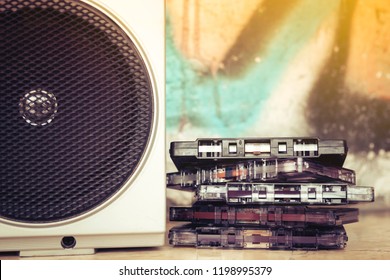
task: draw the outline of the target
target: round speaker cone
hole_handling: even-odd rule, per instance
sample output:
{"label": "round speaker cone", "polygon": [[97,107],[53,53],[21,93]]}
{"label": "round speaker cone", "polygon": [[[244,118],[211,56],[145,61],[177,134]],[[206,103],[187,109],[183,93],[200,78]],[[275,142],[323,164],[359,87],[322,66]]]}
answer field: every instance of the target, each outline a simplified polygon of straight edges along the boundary
{"label": "round speaker cone", "polygon": [[1,34],[0,49],[1,68],[0,99],[0,218],[27,223],[45,223],[63,221],[89,212],[105,202],[125,186],[130,177],[134,176],[147,147],[153,123],[153,91],[151,79],[145,62],[135,43],[119,26],[98,10],[80,1],[61,0],[13,1],[0,1],[0,30]]}

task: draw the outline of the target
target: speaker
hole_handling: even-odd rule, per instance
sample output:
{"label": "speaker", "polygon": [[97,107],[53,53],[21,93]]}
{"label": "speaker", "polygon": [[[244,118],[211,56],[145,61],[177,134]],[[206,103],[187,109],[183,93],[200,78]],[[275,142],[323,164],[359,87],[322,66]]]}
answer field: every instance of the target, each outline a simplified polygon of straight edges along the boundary
{"label": "speaker", "polygon": [[156,0],[131,1],[115,0],[6,0],[0,1],[1,25],[0,57],[1,61],[0,110],[0,252],[17,251],[23,256],[65,254],[85,254],[92,253],[98,248],[163,246],[165,239],[165,178],[164,45],[164,1]]}

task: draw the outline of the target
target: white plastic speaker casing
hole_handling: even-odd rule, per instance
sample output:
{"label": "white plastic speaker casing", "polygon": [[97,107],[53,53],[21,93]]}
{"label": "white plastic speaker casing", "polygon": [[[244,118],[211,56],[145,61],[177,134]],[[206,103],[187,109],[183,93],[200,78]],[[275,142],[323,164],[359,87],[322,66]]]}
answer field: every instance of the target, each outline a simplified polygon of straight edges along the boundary
{"label": "white plastic speaker casing", "polygon": [[[135,42],[148,65],[154,85],[155,98],[154,103],[154,120],[151,138],[145,155],[135,173],[119,193],[99,208],[70,220],[49,224],[37,224],[15,223],[0,218],[0,252],[17,251],[23,256],[93,253],[96,248],[137,247],[151,247],[164,245],[165,239],[166,215],[165,160],[165,36],[164,32],[165,14],[165,1],[157,0],[127,1],[121,0],[85,0],[84,2],[93,6],[115,21]],[[76,242],[73,248],[64,249],[61,243],[64,237],[72,237]]]}

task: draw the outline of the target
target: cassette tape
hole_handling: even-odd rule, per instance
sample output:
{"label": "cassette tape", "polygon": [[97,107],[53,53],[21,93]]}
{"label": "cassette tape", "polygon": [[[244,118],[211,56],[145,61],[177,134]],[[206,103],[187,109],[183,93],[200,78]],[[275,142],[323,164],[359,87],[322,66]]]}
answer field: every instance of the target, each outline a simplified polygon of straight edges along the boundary
{"label": "cassette tape", "polygon": [[193,190],[199,185],[204,184],[213,184],[242,181],[251,182],[255,181],[259,182],[264,181],[273,182],[331,182],[335,181],[355,184],[355,172],[349,169],[338,167],[325,166],[311,161],[299,158],[293,159],[272,159],[254,160],[236,163],[216,165],[212,167],[194,168],[190,170],[181,170],[180,172],[170,173],[167,174],[167,187],[176,189]]}
{"label": "cassette tape", "polygon": [[291,204],[336,205],[361,202],[370,202],[374,201],[374,188],[370,187],[356,186],[343,183],[243,183],[236,182],[220,185],[200,185],[196,191],[196,195],[199,201],[224,201],[230,204],[246,204],[250,203],[259,204]]}
{"label": "cassette tape", "polygon": [[227,163],[245,159],[293,158],[299,157],[308,158],[325,165],[342,167],[346,157],[348,149],[345,140],[323,140],[316,138],[294,138],[281,137],[277,138],[216,138],[198,139],[194,141],[178,141],[170,143],[170,154],[171,158],[178,170],[185,168],[190,168],[195,165],[200,165],[204,166],[213,165],[217,162],[223,162]]}
{"label": "cassette tape", "polygon": [[348,240],[347,235],[343,226],[324,228],[265,228],[263,229],[227,227],[199,227],[190,224],[170,229],[168,234],[169,244],[175,246],[191,246],[199,248],[239,248],[262,249],[276,249],[295,250],[299,249],[306,250],[329,249],[340,249],[345,247]]}
{"label": "cassette tape", "polygon": [[356,208],[311,208],[304,206],[277,206],[273,205],[269,206],[265,205],[228,205],[225,203],[219,203],[207,204],[197,202],[191,207],[170,207],[170,221],[184,221],[199,225],[230,226],[288,227],[329,226],[337,226],[358,221],[359,210]]}

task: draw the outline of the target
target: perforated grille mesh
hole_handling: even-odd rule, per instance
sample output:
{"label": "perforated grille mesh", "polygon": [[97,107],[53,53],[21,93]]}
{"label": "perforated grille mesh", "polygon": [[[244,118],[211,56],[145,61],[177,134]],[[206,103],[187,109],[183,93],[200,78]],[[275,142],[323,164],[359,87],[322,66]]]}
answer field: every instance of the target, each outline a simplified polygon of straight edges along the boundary
{"label": "perforated grille mesh", "polygon": [[42,0],[38,1],[4,1],[0,0],[1,22],[0,30],[1,34],[0,53],[1,64],[0,101],[0,217],[17,221],[37,223],[60,221],[86,213],[113,196],[134,172],[144,154],[150,136],[153,116],[153,96],[150,78],[142,58],[133,43],[118,26],[98,11],[79,1]]}

